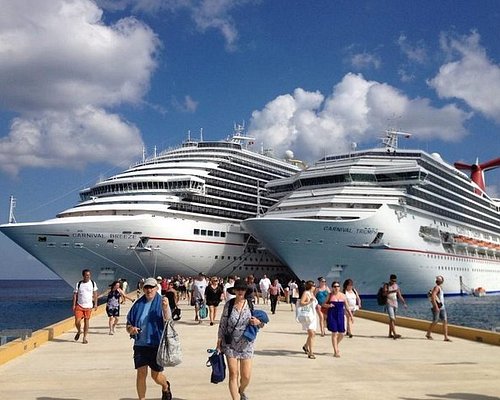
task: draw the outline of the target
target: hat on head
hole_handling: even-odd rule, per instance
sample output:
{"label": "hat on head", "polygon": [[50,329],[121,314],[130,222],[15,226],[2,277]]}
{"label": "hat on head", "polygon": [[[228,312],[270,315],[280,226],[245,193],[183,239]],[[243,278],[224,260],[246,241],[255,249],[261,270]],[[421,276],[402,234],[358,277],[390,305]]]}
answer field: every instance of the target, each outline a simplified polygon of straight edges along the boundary
{"label": "hat on head", "polygon": [[157,285],[157,280],[155,278],[149,277],[151,278],[147,278],[144,282],[144,285],[142,286],[147,286],[156,287]]}
{"label": "hat on head", "polygon": [[243,289],[247,291],[246,295],[247,293],[248,295],[249,288],[247,284],[244,279],[239,279],[235,281],[234,286],[227,289],[227,292],[231,294],[232,295],[234,295],[236,290],[241,289]]}
{"label": "hat on head", "polygon": [[156,279],[158,280],[162,280],[162,277],[161,276],[157,276]]}

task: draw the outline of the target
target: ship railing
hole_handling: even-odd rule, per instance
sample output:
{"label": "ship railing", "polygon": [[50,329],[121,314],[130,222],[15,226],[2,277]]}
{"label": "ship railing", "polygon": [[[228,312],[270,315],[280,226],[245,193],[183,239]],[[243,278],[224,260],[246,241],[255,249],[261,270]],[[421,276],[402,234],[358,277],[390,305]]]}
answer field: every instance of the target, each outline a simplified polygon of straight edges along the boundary
{"label": "ship railing", "polygon": [[0,346],[4,345],[5,344],[9,341],[16,338],[21,338],[22,340],[26,340],[27,338],[32,336],[32,330],[30,329],[7,329],[3,330],[0,330]]}

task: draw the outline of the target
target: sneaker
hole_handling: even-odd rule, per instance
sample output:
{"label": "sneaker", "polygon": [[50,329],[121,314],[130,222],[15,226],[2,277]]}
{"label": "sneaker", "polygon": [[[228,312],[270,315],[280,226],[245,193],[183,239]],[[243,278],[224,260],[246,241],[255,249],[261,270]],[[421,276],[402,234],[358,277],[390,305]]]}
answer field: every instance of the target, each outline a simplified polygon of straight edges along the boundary
{"label": "sneaker", "polygon": [[162,396],[161,400],[172,400],[172,394],[170,388],[170,383],[168,380],[167,383],[168,387],[167,391],[162,391]]}
{"label": "sneaker", "polygon": [[78,341],[80,337],[80,332],[77,332],[74,338],[75,341]]}

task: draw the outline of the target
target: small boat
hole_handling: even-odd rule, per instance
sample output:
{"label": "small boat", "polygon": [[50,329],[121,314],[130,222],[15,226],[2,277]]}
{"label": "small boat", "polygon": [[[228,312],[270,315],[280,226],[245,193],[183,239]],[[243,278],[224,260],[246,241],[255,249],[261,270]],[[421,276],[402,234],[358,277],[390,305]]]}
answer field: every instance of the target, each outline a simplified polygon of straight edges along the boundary
{"label": "small boat", "polygon": [[474,289],[473,288],[472,295],[476,297],[482,297],[486,295],[486,290],[482,287],[478,287]]}

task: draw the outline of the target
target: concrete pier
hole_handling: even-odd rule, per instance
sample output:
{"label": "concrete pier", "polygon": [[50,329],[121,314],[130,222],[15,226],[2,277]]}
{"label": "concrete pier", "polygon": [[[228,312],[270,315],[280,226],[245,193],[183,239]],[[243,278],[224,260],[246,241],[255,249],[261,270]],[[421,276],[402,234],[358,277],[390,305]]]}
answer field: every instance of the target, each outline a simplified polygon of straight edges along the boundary
{"label": "concrete pier", "polygon": [[[338,398],[357,399],[420,399],[500,400],[500,346],[452,337],[453,342],[444,342],[442,336],[436,333],[433,340],[426,340],[424,331],[397,326],[397,330],[403,337],[395,341],[387,337],[388,329],[385,323],[367,319],[355,318],[353,339],[346,338],[340,343],[341,358],[334,358],[330,336],[316,336],[315,351],[317,359],[308,359],[301,349],[306,337],[288,304],[281,302],[275,315],[270,315],[271,322],[260,332],[257,340],[252,379],[247,394],[251,400],[302,399],[309,398],[314,400]],[[132,343],[124,329],[127,306],[122,309],[120,325],[115,335],[108,335],[107,317],[102,311],[91,319],[89,344],[74,341],[75,331],[68,320],[63,322],[65,333],[52,326],[50,340],[45,343],[39,342],[33,350],[2,363],[2,350],[0,357],[0,399],[37,400],[113,399],[128,400],[136,399],[135,378],[132,356]],[[209,326],[208,322],[195,323],[193,309],[182,302],[182,319],[175,325],[182,339],[184,361],[179,366],[167,369],[166,374],[172,385],[173,398],[178,400],[219,399],[230,399],[226,381],[217,385],[210,384],[210,369],[205,366],[208,355],[206,349],[215,347],[217,326]],[[148,377],[147,399],[161,399],[161,389]],[[256,306],[269,312],[268,306]]]}

